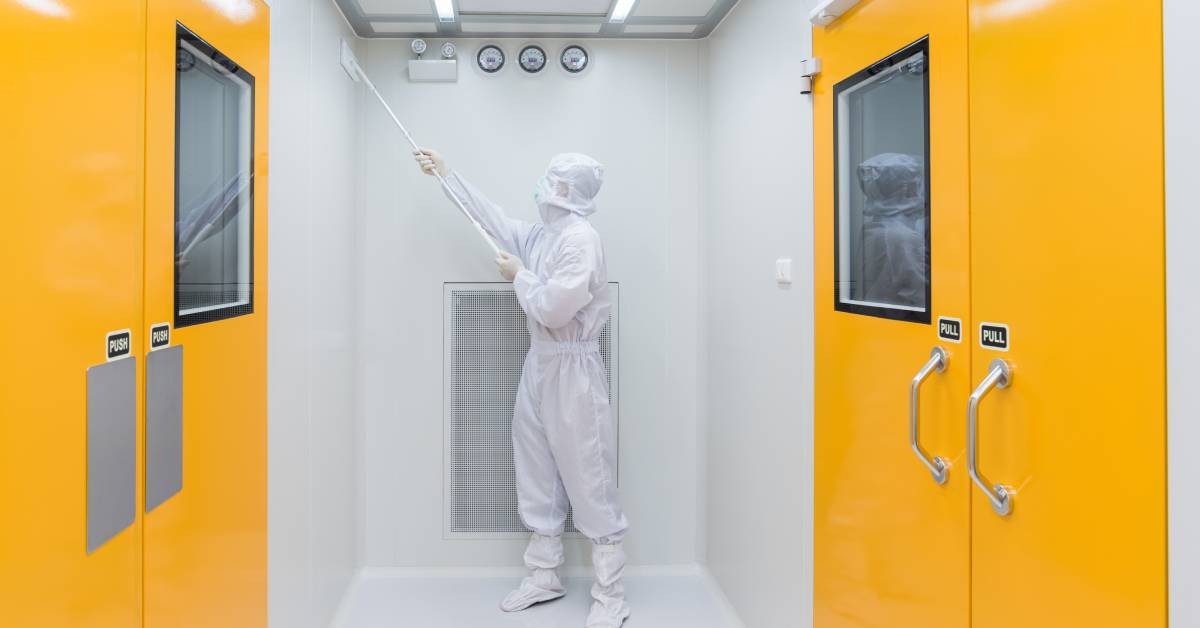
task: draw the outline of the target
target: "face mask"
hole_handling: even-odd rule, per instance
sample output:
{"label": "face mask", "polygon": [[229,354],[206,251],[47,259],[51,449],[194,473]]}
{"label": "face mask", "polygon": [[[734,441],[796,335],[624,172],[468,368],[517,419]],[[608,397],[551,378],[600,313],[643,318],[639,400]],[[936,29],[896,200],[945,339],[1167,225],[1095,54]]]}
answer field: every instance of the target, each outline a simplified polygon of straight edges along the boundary
{"label": "face mask", "polygon": [[534,193],[534,200],[539,206],[554,196],[549,178],[544,176],[539,181]]}

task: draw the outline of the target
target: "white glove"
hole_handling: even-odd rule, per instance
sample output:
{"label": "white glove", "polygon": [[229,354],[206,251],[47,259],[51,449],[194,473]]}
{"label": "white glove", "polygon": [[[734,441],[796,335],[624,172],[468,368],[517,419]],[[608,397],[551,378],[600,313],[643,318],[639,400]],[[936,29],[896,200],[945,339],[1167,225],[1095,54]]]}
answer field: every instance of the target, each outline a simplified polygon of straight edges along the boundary
{"label": "white glove", "polygon": [[520,271],[525,268],[519,258],[508,253],[501,251],[495,261],[502,277],[507,281],[512,282]]}
{"label": "white glove", "polygon": [[413,151],[414,159],[425,174],[432,175],[436,172],[444,177],[449,175],[449,170],[444,159],[437,151],[430,149],[422,148]]}

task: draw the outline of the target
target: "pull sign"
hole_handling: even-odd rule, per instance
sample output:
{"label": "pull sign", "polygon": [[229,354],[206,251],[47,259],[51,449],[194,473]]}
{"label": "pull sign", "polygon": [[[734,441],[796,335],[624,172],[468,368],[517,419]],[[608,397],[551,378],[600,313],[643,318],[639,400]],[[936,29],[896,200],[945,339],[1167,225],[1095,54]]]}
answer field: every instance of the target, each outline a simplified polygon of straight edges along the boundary
{"label": "pull sign", "polygon": [[112,361],[130,355],[131,349],[131,334],[130,330],[123,330],[119,331],[111,332],[106,335],[106,352],[108,361]]}
{"label": "pull sign", "polygon": [[152,351],[168,347],[170,344],[170,323],[161,323],[152,326],[150,331],[151,347]]}
{"label": "pull sign", "polygon": [[993,323],[981,323],[980,328],[980,343],[983,348],[1004,351],[1009,351],[1009,328],[1007,324]]}
{"label": "pull sign", "polygon": [[946,317],[938,317],[938,337],[944,340],[956,343],[960,343],[962,339],[962,324],[961,319]]}

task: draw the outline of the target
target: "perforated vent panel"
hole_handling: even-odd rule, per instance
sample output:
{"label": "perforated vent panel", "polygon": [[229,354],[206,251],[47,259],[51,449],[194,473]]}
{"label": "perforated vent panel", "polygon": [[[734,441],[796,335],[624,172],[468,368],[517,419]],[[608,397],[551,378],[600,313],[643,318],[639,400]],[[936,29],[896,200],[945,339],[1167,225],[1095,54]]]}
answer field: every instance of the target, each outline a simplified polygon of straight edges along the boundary
{"label": "perforated vent panel", "polygon": [[[509,284],[445,284],[446,491],[446,530],[449,535],[471,537],[523,536],[527,533],[518,513],[511,436],[512,415],[523,364],[530,342],[525,316]],[[613,314],[600,339],[600,349],[608,372],[610,396],[615,417],[617,405],[616,351],[617,313],[617,284],[611,284],[614,305]],[[568,516],[567,532],[575,532],[572,516]]]}

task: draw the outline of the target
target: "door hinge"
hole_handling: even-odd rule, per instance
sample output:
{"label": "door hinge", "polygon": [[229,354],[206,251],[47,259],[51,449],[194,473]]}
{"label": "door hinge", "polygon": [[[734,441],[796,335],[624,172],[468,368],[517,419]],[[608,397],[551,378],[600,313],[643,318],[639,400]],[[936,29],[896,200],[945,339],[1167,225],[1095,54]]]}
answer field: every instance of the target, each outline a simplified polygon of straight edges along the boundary
{"label": "door hinge", "polygon": [[821,70],[821,60],[817,58],[804,59],[801,63],[801,94],[811,94],[813,90],[813,78],[819,74]]}

